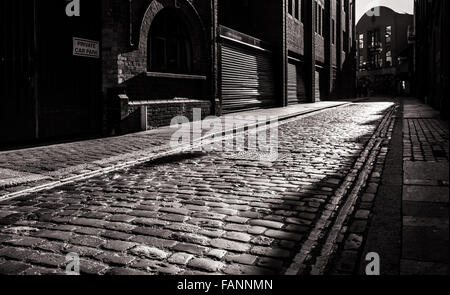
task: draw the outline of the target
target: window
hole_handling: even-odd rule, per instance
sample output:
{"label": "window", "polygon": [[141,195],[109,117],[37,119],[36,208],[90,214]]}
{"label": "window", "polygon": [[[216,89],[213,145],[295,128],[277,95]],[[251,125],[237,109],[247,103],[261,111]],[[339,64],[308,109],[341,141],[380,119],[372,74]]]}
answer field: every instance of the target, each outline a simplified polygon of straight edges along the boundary
{"label": "window", "polygon": [[322,35],[322,8],[319,4],[318,6],[319,15],[318,24],[318,31],[319,35]]}
{"label": "window", "polygon": [[148,70],[154,72],[158,72],[184,74],[190,74],[192,66],[192,54],[190,38],[186,30],[186,26],[181,22],[175,11],[169,9],[165,9],[156,16],[150,29],[148,41]]}
{"label": "window", "polygon": [[368,34],[368,46],[371,47],[371,48],[380,46],[380,33],[379,29],[374,31],[369,31]]}
{"label": "window", "polygon": [[386,54],[386,65],[387,67],[391,67],[392,65],[392,53],[391,51],[387,51]]}
{"label": "window", "polygon": [[345,31],[343,33],[343,51],[346,53],[350,52],[349,51],[349,44],[350,42],[349,37],[349,33]]}
{"label": "window", "polygon": [[369,57],[369,68],[372,69],[377,69],[382,67],[382,59],[379,53],[374,53],[376,54],[371,54]]}
{"label": "window", "polygon": [[385,30],[385,39],[386,45],[390,45],[391,44],[392,36],[392,28],[391,26],[387,26]]}
{"label": "window", "polygon": [[315,9],[314,7],[315,11],[315,32],[318,33],[318,4],[315,0]]}
{"label": "window", "polygon": [[[321,34],[324,35],[324,28],[328,27],[327,26],[327,24],[325,14],[325,8],[322,7],[322,23],[321,21],[322,26],[321,30]],[[328,25],[329,27],[329,24]]]}
{"label": "window", "polygon": [[299,8],[300,4],[300,0],[294,0],[295,2],[295,18],[299,20],[300,18],[299,12],[300,10],[300,6]]}
{"label": "window", "polygon": [[369,47],[374,47],[375,45],[375,36],[373,32],[368,32],[368,43]]}
{"label": "window", "polygon": [[365,66],[365,61],[364,56],[360,56],[359,67],[361,69],[363,69]]}
{"label": "window", "polygon": [[302,23],[305,23],[306,21],[306,0],[301,0],[301,19]]}
{"label": "window", "polygon": [[367,65],[369,69],[376,69],[381,68],[383,67],[383,63],[384,57],[382,46],[382,42],[380,42],[380,31],[381,30],[377,29],[376,30],[367,32],[367,40],[366,44],[367,44],[368,63]]}
{"label": "window", "polygon": [[335,44],[336,42],[336,28],[335,21],[336,20],[332,19],[332,44]]}
{"label": "window", "polygon": [[383,64],[383,62],[381,54],[377,54],[376,56],[377,60],[377,68],[382,68]]}
{"label": "window", "polygon": [[316,1],[315,2],[315,15],[316,13],[315,20],[315,32],[319,34],[319,35],[323,35],[324,21],[324,14],[325,12],[323,7]]}
{"label": "window", "polygon": [[364,49],[364,34],[360,34],[359,37],[359,49]]}
{"label": "window", "polygon": [[288,13],[291,15],[293,15],[293,3],[292,1],[294,0],[288,0]]}

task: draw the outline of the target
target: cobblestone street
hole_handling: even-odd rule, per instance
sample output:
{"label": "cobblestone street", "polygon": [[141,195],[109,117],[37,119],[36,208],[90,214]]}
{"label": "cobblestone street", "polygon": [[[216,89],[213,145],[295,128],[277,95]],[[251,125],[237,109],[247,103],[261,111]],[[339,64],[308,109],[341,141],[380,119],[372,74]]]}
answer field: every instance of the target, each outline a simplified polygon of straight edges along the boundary
{"label": "cobblestone street", "polygon": [[[0,274],[32,274],[65,273],[67,253],[77,253],[81,258],[81,273],[86,274],[257,274],[322,274],[343,269],[335,264],[334,254],[344,238],[349,237],[345,249],[359,249],[382,173],[392,134],[397,107],[393,101],[385,99],[374,100],[355,103],[286,120],[279,125],[279,156],[275,162],[263,162],[230,152],[188,152],[159,159],[125,169],[6,200],[0,203]],[[431,151],[425,150],[424,157],[448,158],[448,146],[437,146]],[[358,221],[351,226],[349,235],[347,221],[352,214]],[[411,121],[409,126],[421,126],[419,122]],[[411,149],[416,150],[414,141]]]}
{"label": "cobblestone street", "polygon": [[[305,291],[310,285],[316,293],[329,288],[331,294],[342,292],[383,293],[393,283],[399,283],[402,293],[429,292],[450,275],[449,111],[449,65],[450,2],[442,0],[375,1],[371,0],[210,0],[80,0],[50,1],[4,0],[0,2],[0,219],[0,276],[16,293],[27,287],[33,292],[87,292],[84,282],[98,286],[102,293],[140,292],[187,295],[196,294],[287,294]],[[421,277],[431,278],[433,283],[421,283]]]}

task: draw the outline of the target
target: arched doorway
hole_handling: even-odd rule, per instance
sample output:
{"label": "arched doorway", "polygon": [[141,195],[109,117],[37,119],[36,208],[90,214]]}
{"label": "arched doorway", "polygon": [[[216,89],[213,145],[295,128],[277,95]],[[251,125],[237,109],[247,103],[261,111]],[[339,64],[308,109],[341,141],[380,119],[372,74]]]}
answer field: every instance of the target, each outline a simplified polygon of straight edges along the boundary
{"label": "arched doorway", "polygon": [[186,25],[177,11],[171,8],[166,8],[157,14],[151,25],[148,38],[147,67],[149,72],[156,72],[182,74],[191,74],[193,66],[192,46],[192,42]]}

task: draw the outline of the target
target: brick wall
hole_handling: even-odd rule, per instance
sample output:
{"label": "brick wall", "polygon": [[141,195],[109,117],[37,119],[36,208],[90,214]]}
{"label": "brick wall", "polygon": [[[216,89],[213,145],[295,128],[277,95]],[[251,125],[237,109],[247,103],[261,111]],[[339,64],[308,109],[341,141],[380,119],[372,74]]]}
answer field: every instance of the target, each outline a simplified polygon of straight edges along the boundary
{"label": "brick wall", "polygon": [[[122,93],[128,95],[130,102],[168,100],[178,98],[209,101],[202,108],[209,108],[207,114],[212,110],[220,113],[220,100],[217,96],[219,80],[217,46],[215,38],[219,17],[217,7],[226,7],[218,5],[218,1],[192,0],[133,0],[131,6],[129,1],[117,0],[104,0],[103,21],[103,89],[105,94],[110,89],[120,88]],[[286,61],[289,54],[305,61],[305,74],[309,96],[313,91],[316,60],[327,69],[326,80],[331,80],[332,66],[340,62],[344,64],[346,56],[341,56],[343,32],[346,28],[346,16],[337,0],[330,0],[331,10],[327,16],[332,15],[336,25],[336,45],[328,49],[329,37],[325,23],[324,36],[314,36],[314,7],[308,2],[307,20],[305,24],[289,15],[283,17],[287,10],[287,1],[259,0],[251,0],[252,14],[243,16],[244,22],[254,22],[245,28],[254,30],[254,35],[272,44],[276,64],[276,91],[281,105],[286,93]],[[182,77],[170,78],[148,74],[148,37],[153,20],[164,8],[174,8],[175,2],[180,5],[177,9],[191,37],[193,57],[192,75],[197,78]],[[148,121],[157,126],[167,124],[167,118],[181,114],[185,116],[192,104],[173,103],[173,105],[161,104],[154,110],[149,108],[152,119]],[[240,1],[235,1],[236,6],[227,11],[231,18],[231,22],[236,21],[236,15],[242,15],[238,8],[242,6]],[[322,4],[327,2],[319,0]],[[169,108],[167,112],[162,109]]]}
{"label": "brick wall", "polygon": [[169,126],[174,118],[180,116],[186,117],[191,123],[195,119],[193,113],[194,109],[198,109],[201,110],[201,119],[205,118],[211,114],[211,103],[207,101],[197,100],[160,100],[156,101],[140,102],[138,104],[134,104],[131,108],[133,113],[141,107],[145,106],[147,110],[147,128],[151,129],[162,126]]}
{"label": "brick wall", "polygon": [[[103,81],[104,93],[109,88],[124,87],[131,95],[140,91],[132,88],[136,87],[141,88],[144,86],[136,83],[148,70],[148,50],[147,45],[150,28],[153,20],[158,13],[165,8],[174,8],[174,0],[134,0],[131,12],[129,1],[115,0],[104,0],[104,5],[103,21],[104,25],[103,34]],[[179,1],[179,10],[191,38],[193,56],[192,59],[193,75],[208,75],[210,60],[210,45],[209,38],[210,32],[204,28],[209,25],[209,14],[204,13],[209,10],[209,3],[205,1],[190,1]],[[151,93],[144,99],[161,99],[161,93],[165,92],[164,88],[154,88],[146,92]],[[169,80],[158,86],[163,86],[167,89],[174,87],[181,88],[177,81]],[[186,94],[180,93],[176,94],[185,97],[192,94],[192,84],[185,84]],[[202,7],[202,17],[198,12],[193,3]],[[130,97],[131,101],[137,98]]]}
{"label": "brick wall", "polygon": [[287,23],[287,38],[288,50],[297,54],[304,55],[304,31],[303,24],[298,20],[289,15],[288,14]]}
{"label": "brick wall", "polygon": [[325,41],[323,37],[317,34],[316,35],[316,60],[322,63],[326,62],[325,61],[325,50],[324,43]]}
{"label": "brick wall", "polygon": [[[200,107],[206,115],[210,114],[213,99],[209,93],[213,90],[210,86],[212,50],[211,41],[211,5],[210,1],[181,0],[177,2],[173,0],[135,0],[131,1],[117,0],[102,0],[103,8],[102,21],[103,25],[102,36],[102,63],[104,103],[105,107],[104,124],[106,132],[109,127],[110,109],[114,104],[114,94],[121,93],[126,95],[130,102],[129,116],[120,122],[121,132],[130,132],[139,130],[142,115],[137,111],[141,108],[132,104],[144,101],[156,101],[147,105],[149,122],[152,127],[163,126],[169,124],[172,118],[179,115],[184,115],[188,117],[194,107]],[[185,26],[191,39],[192,53],[192,72],[188,75],[150,75],[148,65],[149,56],[148,43],[148,38],[151,26],[158,13],[167,8],[174,9]],[[185,102],[175,101],[168,101],[183,98]],[[209,100],[204,102],[195,100]],[[167,99],[165,103],[160,102]]]}

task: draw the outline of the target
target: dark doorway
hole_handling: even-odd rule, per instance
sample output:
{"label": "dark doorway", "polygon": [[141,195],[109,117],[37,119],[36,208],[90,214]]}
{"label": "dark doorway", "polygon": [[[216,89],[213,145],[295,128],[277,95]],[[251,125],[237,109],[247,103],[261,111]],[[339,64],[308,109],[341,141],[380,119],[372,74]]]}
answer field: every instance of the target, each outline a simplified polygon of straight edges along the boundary
{"label": "dark doorway", "polygon": [[81,1],[81,17],[67,17],[65,9],[68,1],[52,0],[41,1],[13,0],[1,0],[0,18],[2,23],[0,52],[1,68],[1,89],[0,146],[53,140],[79,138],[99,134],[101,129],[101,65],[100,58],[79,57],[73,54],[73,38],[83,38],[100,42],[101,30],[101,1]]}
{"label": "dark doorway", "polygon": [[39,129],[39,139],[65,138],[77,136],[93,135],[99,133],[101,118],[101,62],[99,58],[77,56],[73,55],[73,38],[82,38],[99,42],[101,33],[101,1],[81,1],[81,17],[68,17],[65,13],[66,1],[47,0],[45,1],[38,1],[37,34],[38,49],[37,53],[38,75]]}
{"label": "dark doorway", "polygon": [[0,105],[0,145],[10,142],[16,142],[20,140],[28,141],[35,140],[37,132],[35,90],[34,84],[35,74],[35,62],[34,58],[35,52],[35,13],[33,1],[19,0],[4,0],[0,2],[0,20],[1,24],[0,35]]}

